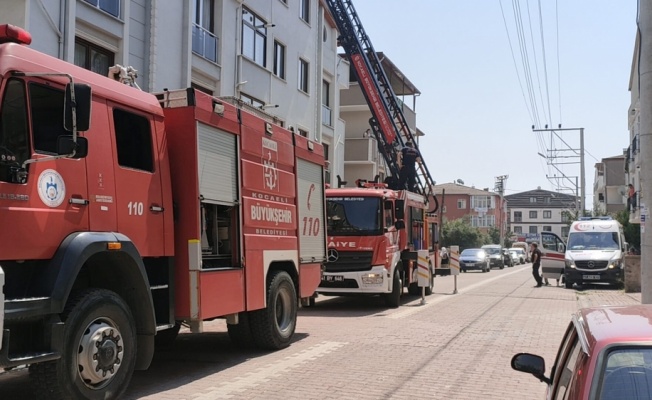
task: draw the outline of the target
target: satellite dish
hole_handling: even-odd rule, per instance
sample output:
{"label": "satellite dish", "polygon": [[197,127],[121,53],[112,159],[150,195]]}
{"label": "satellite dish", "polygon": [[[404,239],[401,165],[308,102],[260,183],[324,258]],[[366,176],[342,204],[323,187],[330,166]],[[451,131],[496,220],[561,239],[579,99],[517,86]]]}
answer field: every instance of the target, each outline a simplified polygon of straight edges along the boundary
{"label": "satellite dish", "polygon": [[626,196],[627,195],[628,187],[623,185],[618,188],[619,195],[620,193],[622,196]]}
{"label": "satellite dish", "polygon": [[464,181],[461,179],[457,179],[456,182],[457,183],[461,185],[464,185]]}

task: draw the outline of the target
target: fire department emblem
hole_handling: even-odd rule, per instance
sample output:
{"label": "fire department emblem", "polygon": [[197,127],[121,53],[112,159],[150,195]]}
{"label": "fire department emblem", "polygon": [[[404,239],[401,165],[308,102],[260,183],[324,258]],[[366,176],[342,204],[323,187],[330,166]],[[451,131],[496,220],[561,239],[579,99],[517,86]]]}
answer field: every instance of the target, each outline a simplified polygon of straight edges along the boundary
{"label": "fire department emblem", "polygon": [[277,142],[263,137],[262,144],[262,152],[263,156],[261,161],[263,166],[263,179],[265,187],[271,190],[278,190],[278,180],[279,176],[277,166],[278,159]]}
{"label": "fire department emblem", "polygon": [[44,171],[39,175],[38,182],[38,193],[40,198],[45,205],[49,207],[57,207],[62,204],[65,197],[65,184],[61,175],[57,171],[50,169]]}

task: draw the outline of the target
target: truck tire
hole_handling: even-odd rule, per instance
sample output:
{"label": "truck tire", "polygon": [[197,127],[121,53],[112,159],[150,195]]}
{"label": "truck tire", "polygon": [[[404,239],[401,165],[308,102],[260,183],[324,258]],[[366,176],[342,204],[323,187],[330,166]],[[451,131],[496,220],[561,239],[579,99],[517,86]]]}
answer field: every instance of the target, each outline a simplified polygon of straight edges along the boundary
{"label": "truck tire", "polygon": [[428,296],[432,295],[434,287],[434,275],[435,277],[433,270],[431,266],[429,266],[429,287],[428,285],[425,289],[425,295]]}
{"label": "truck tire", "polygon": [[288,346],[294,333],[296,326],[298,303],[297,295],[294,283],[288,273],[281,271],[277,271],[272,273],[267,292],[267,308],[250,312],[250,318],[251,332],[255,343],[259,348],[264,349],[277,350]]}
{"label": "truck tire", "polygon": [[250,320],[250,316],[248,312],[239,312],[238,317],[239,323],[234,325],[232,324],[227,324],[228,334],[233,344],[237,347],[242,349],[246,349],[254,347],[255,343],[252,334]]}
{"label": "truck tire", "polygon": [[136,332],[134,320],[127,304],[114,292],[103,289],[88,289],[71,295],[61,316],[65,323],[63,349],[59,360],[30,365],[30,376],[33,380],[36,398],[59,399],[118,399],[126,390],[133,374],[136,358]]}
{"label": "truck tire", "polygon": [[393,277],[393,287],[392,292],[383,295],[384,300],[387,306],[391,308],[398,308],[400,305],[400,301],[403,290],[402,283],[399,272],[398,268],[396,268]]}

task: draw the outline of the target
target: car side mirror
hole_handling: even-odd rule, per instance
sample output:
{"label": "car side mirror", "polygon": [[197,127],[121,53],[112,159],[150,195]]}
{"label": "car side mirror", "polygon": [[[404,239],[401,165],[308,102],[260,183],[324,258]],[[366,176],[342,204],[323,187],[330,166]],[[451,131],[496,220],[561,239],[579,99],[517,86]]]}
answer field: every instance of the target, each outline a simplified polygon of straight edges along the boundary
{"label": "car side mirror", "polygon": [[[66,84],[64,103],[64,128],[68,131],[88,131],[90,127],[92,91],[90,85],[77,83],[73,84]],[[74,100],[73,97],[73,89],[74,91]]]}
{"label": "car side mirror", "polygon": [[511,365],[514,370],[522,372],[529,373],[533,375],[539,379],[549,384],[551,383],[550,379],[544,376],[545,372],[545,360],[540,356],[528,353],[519,353],[512,357]]}
{"label": "car side mirror", "polygon": [[70,158],[76,159],[85,158],[88,153],[88,141],[86,137],[78,136],[76,142],[73,139],[73,135],[63,135],[58,137],[57,144],[57,155],[66,155],[75,154]]}

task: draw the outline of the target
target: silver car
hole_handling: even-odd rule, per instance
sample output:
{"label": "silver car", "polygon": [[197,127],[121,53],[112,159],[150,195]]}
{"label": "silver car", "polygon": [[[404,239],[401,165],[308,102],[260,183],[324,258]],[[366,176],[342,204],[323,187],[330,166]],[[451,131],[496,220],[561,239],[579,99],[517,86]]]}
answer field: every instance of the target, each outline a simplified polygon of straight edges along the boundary
{"label": "silver car", "polygon": [[460,268],[462,272],[466,272],[470,270],[479,270],[483,272],[490,272],[491,268],[489,256],[485,250],[481,249],[474,248],[474,249],[464,249],[460,255]]}

